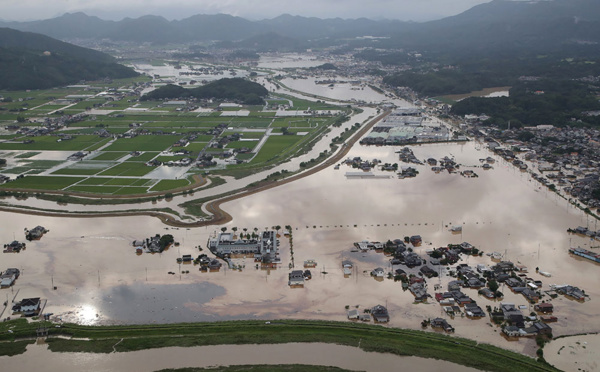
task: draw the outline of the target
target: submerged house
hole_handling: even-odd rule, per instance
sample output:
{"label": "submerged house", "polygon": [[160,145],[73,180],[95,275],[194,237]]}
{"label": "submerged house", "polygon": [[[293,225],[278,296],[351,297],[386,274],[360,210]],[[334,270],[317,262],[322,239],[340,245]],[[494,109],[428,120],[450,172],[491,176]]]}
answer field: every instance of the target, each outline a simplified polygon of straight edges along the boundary
{"label": "submerged house", "polygon": [[288,274],[289,281],[288,279],[288,285],[292,287],[295,286],[304,286],[305,279],[304,272],[301,270],[295,270]]}
{"label": "submerged house", "polygon": [[387,323],[390,319],[389,314],[387,308],[381,305],[377,305],[371,309],[371,315],[373,318],[375,322],[383,323]]}
{"label": "submerged house", "polygon": [[445,319],[441,318],[435,318],[431,320],[431,327],[434,328],[442,328],[444,331],[449,332],[454,332],[454,329]]}
{"label": "submerged house", "polygon": [[38,315],[41,309],[41,302],[40,298],[26,298],[21,301],[13,306],[13,312],[21,313],[25,316],[33,316]]}
{"label": "submerged house", "polygon": [[43,235],[49,231],[43,227],[38,225],[34,228],[26,231],[26,239],[30,241],[35,240],[39,240]]}
{"label": "submerged house", "polygon": [[4,245],[4,253],[19,253],[21,250],[26,248],[26,244],[24,243],[19,242],[15,240],[15,241],[12,242]]}

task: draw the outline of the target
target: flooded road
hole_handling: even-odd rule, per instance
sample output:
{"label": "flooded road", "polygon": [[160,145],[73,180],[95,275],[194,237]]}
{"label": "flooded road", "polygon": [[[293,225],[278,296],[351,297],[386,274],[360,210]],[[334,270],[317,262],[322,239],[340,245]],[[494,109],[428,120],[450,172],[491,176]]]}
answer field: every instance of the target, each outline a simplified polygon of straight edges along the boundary
{"label": "flooded road", "polygon": [[423,372],[433,372],[442,370],[448,372],[474,372],[474,369],[443,361],[414,357],[402,357],[389,354],[366,352],[355,347],[318,343],[289,343],[291,344],[257,345],[226,345],[180,348],[174,347],[122,353],[100,354],[78,353],[53,353],[46,349],[46,345],[29,345],[26,353],[18,356],[10,357],[0,357],[0,366],[6,370],[24,370],[29,371],[42,370],[51,372],[69,370],[96,372],[130,371],[149,372],[167,368],[208,367],[228,365],[267,364],[297,364],[335,366],[353,371],[386,372],[398,371],[401,365],[403,370],[415,370]]}

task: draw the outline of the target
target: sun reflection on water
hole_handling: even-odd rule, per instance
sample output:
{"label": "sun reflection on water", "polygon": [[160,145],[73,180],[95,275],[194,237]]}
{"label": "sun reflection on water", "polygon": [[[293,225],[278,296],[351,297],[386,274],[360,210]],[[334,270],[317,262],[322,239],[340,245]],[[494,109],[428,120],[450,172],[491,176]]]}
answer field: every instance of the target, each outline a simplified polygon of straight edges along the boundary
{"label": "sun reflection on water", "polygon": [[99,319],[99,315],[97,309],[93,306],[88,304],[84,304],[81,308],[78,313],[79,319],[79,323],[87,325],[93,324],[97,323]]}

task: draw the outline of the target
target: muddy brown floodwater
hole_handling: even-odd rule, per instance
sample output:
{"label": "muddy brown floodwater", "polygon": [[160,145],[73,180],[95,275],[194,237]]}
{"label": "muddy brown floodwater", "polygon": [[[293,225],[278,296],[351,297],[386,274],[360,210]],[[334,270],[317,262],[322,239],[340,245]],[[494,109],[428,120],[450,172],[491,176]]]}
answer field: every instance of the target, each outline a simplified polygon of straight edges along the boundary
{"label": "muddy brown floodwater", "polygon": [[0,357],[0,364],[4,370],[34,371],[41,370],[52,372],[69,370],[101,372],[127,371],[150,372],[167,368],[206,367],[228,365],[261,364],[298,364],[336,366],[353,371],[386,372],[398,371],[399,365],[404,370],[427,372],[443,371],[450,372],[474,372],[474,369],[443,361],[414,357],[405,357],[369,352],[354,347],[317,343],[290,343],[288,344],[262,345],[225,345],[181,348],[173,347],[122,353],[100,354],[78,353],[52,353],[43,345],[29,345],[26,353],[15,357]]}
{"label": "muddy brown floodwater", "polygon": [[[281,267],[275,270],[257,270],[252,259],[235,259],[242,271],[223,268],[220,272],[202,273],[193,265],[177,265],[176,258],[184,254],[198,255],[197,245],[205,247],[208,237],[221,227],[185,229],[166,228],[156,219],[148,217],[129,217],[86,219],[42,217],[1,213],[0,241],[24,240],[23,229],[43,225],[51,231],[39,241],[28,243],[26,250],[18,254],[2,254],[2,268],[17,267],[23,271],[14,288],[0,290],[0,296],[12,300],[38,296],[48,300],[45,310],[60,319],[90,324],[135,323],[162,323],[201,320],[294,318],[346,320],[345,306],[358,306],[361,310],[379,304],[387,305],[391,316],[390,326],[418,329],[423,318],[447,317],[433,299],[427,304],[413,304],[413,296],[391,280],[375,281],[368,273],[378,265],[391,272],[390,259],[380,254],[351,252],[353,242],[365,240],[383,241],[418,234],[423,237],[423,244],[415,250],[424,257],[426,249],[467,241],[486,252],[500,252],[513,262],[528,265],[531,278],[543,280],[543,291],[552,283],[575,285],[585,290],[591,300],[581,303],[560,296],[552,301],[559,322],[551,324],[555,336],[600,330],[600,307],[594,304],[600,297],[598,264],[569,256],[568,245],[591,248],[599,243],[566,232],[567,228],[581,225],[595,227],[595,222],[522,172],[498,158],[492,170],[481,170],[479,159],[494,156],[475,142],[414,146],[414,153],[420,159],[454,156],[463,169],[473,169],[480,177],[465,178],[458,174],[434,173],[426,166],[416,166],[420,173],[413,179],[347,179],[345,173],[353,170],[343,164],[337,171],[332,167],[303,179],[221,205],[233,218],[226,228],[264,229],[276,225],[293,227],[294,260],[297,270],[307,258],[318,261],[312,278],[304,287],[291,289],[287,285],[288,265],[291,261],[288,238],[281,238]],[[506,340],[487,318],[476,320],[458,317],[448,320],[458,335],[532,355],[535,350],[535,340]],[[182,244],[160,254],[136,256],[130,242],[157,234],[171,233]],[[396,163],[398,147],[369,147],[355,146],[348,155]],[[506,301],[525,306],[525,314],[533,309],[522,296],[514,294],[507,288],[501,288]],[[481,307],[499,305],[476,294],[477,290],[464,289]],[[356,267],[348,279],[342,275],[341,259],[351,259]],[[465,257],[461,263],[492,265],[490,257]],[[445,286],[450,279],[442,272],[441,278],[429,280],[429,293],[433,295],[433,284]],[[450,233],[449,226],[463,225],[462,235]],[[550,278],[536,274],[535,267],[553,274]]]}

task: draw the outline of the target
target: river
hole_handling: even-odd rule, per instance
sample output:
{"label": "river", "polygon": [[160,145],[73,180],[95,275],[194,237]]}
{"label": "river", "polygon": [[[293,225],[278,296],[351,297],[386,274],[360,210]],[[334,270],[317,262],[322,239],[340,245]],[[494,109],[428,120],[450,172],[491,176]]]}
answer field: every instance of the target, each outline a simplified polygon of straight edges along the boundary
{"label": "river", "polygon": [[101,354],[79,353],[51,353],[45,345],[30,345],[25,354],[11,357],[0,357],[0,364],[4,370],[36,371],[41,370],[52,372],[56,371],[75,370],[83,372],[103,372],[126,371],[150,372],[168,368],[201,367],[208,367],[228,365],[268,364],[297,364],[335,366],[354,371],[379,372],[406,370],[415,370],[423,372],[434,372],[442,370],[449,372],[473,372],[478,370],[443,361],[414,357],[402,357],[390,354],[367,352],[355,347],[318,343],[288,343],[290,344],[258,345],[224,345],[181,348],[173,347],[122,353]]}

